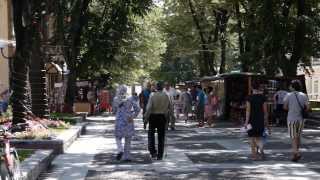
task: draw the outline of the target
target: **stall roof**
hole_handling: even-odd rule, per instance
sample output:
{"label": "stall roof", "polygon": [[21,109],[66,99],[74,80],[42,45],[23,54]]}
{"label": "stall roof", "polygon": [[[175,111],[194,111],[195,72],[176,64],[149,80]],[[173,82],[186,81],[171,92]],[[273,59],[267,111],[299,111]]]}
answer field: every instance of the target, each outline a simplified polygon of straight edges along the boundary
{"label": "stall roof", "polygon": [[225,77],[238,76],[261,76],[261,74],[254,73],[244,72],[242,73],[236,72],[234,73],[225,73],[213,76],[205,76],[201,78],[201,81],[212,81],[220,79]]}
{"label": "stall roof", "polygon": [[219,79],[221,79],[221,76],[219,75],[215,75],[217,76],[205,76],[200,79],[200,81],[211,81]]}
{"label": "stall roof", "polygon": [[281,80],[286,79],[291,79],[302,78],[305,76],[303,75],[298,75],[294,77],[276,76],[272,77],[270,76],[264,75],[257,73],[243,72],[239,73],[237,72],[235,73],[227,73],[221,74],[214,76],[205,76],[200,79],[200,81],[213,81],[218,80],[223,78],[232,77],[250,76],[256,76],[263,77],[271,79],[277,79]]}
{"label": "stall roof", "polygon": [[238,76],[264,76],[259,73],[244,72],[236,72],[234,73],[228,73],[220,74],[221,77]]}
{"label": "stall roof", "polygon": [[185,81],[186,86],[187,85],[194,84],[200,84],[200,81],[202,80],[191,80],[189,81]]}

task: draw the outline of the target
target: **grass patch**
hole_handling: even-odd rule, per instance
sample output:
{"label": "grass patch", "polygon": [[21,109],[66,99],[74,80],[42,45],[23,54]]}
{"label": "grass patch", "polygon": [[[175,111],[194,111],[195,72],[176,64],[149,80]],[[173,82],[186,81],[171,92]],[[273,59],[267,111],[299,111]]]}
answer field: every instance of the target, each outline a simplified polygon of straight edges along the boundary
{"label": "grass patch", "polygon": [[19,149],[17,150],[19,158],[21,162],[25,160],[27,158],[31,156],[34,152],[34,150],[29,150]]}
{"label": "grass patch", "polygon": [[73,114],[63,113],[51,113],[50,115],[50,119],[56,120],[54,119],[56,119],[64,121],[65,123],[69,123],[69,124],[73,125],[77,123],[77,121],[74,115]]}
{"label": "grass patch", "polygon": [[312,112],[320,112],[320,108],[312,108]]}

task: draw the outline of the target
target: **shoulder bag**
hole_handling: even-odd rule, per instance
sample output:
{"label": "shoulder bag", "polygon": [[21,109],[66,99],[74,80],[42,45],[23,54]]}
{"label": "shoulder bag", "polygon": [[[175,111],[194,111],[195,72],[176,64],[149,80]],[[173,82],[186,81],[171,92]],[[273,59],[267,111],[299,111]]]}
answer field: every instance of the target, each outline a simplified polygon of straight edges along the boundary
{"label": "shoulder bag", "polygon": [[296,93],[294,93],[297,101],[301,109],[301,112],[302,116],[304,119],[309,117],[309,113],[308,112],[306,108],[305,110],[305,107],[301,105],[301,104]]}

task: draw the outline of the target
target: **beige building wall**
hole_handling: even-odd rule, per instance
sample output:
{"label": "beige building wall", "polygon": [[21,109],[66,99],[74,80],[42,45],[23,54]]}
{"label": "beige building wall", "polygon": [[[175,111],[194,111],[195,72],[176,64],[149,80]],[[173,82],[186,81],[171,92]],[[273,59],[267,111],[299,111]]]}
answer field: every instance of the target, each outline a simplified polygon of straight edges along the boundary
{"label": "beige building wall", "polygon": [[309,99],[309,100],[314,101],[319,101],[320,103],[320,58],[311,58],[311,62],[313,70],[313,72],[310,71],[311,74],[307,74],[302,70],[304,69],[298,69],[298,75],[305,75],[305,80],[306,88]]}
{"label": "beige building wall", "polygon": [[[10,39],[11,29],[10,31],[11,24],[10,19],[11,21],[10,14],[10,9],[11,4],[10,0],[0,0],[0,39],[8,40],[12,40]],[[3,58],[1,54],[0,57],[0,93],[9,88],[9,65],[8,60]],[[4,50],[5,55],[8,55],[8,50],[6,47]]]}
{"label": "beige building wall", "polygon": [[313,67],[314,71],[310,76],[306,75],[306,86],[310,101],[311,100],[316,101],[320,101],[320,66],[318,65],[314,65]]}

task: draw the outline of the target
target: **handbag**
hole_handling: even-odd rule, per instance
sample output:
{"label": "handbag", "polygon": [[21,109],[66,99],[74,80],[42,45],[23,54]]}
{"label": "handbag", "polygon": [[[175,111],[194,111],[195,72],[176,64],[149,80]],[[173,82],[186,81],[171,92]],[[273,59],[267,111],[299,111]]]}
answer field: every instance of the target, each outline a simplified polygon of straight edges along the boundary
{"label": "handbag", "polygon": [[296,93],[294,93],[296,97],[296,99],[301,109],[301,114],[304,119],[309,117],[309,113],[308,112],[304,107],[305,106],[302,106],[298,98]]}
{"label": "handbag", "polygon": [[244,133],[247,132],[252,129],[252,125],[250,124],[246,125],[248,126],[244,126],[239,130]]}

